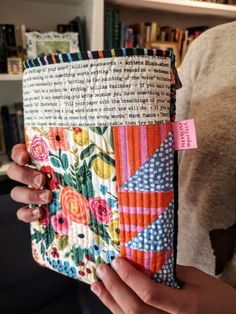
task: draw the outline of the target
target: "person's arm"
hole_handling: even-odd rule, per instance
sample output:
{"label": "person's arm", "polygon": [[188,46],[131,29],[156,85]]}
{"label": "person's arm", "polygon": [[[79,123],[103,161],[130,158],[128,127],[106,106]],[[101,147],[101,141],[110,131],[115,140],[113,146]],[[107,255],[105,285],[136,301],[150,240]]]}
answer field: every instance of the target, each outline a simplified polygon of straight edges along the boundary
{"label": "person's arm", "polygon": [[[26,222],[30,222],[41,217],[40,207],[29,208],[29,204],[46,204],[50,202],[52,198],[52,192],[43,188],[46,181],[45,175],[27,166],[28,162],[29,164],[30,157],[28,153],[24,144],[15,145],[12,151],[12,156],[13,162],[9,167],[7,173],[10,178],[14,180],[22,183],[27,186],[17,186],[11,191],[11,195],[12,199],[21,203],[28,204],[24,207],[19,209],[17,213],[18,219]],[[31,186],[32,188],[28,187]]]}
{"label": "person's arm", "polygon": [[115,258],[112,263],[113,269],[107,265],[102,264],[98,267],[97,272],[101,280],[92,284],[91,289],[114,314],[129,313],[141,314],[167,313],[174,314],[178,313],[185,314],[236,314],[236,290],[219,280],[193,267],[177,266],[177,278],[182,282],[182,289],[173,289],[161,284],[156,283],[135,268],[124,259],[120,258]]}

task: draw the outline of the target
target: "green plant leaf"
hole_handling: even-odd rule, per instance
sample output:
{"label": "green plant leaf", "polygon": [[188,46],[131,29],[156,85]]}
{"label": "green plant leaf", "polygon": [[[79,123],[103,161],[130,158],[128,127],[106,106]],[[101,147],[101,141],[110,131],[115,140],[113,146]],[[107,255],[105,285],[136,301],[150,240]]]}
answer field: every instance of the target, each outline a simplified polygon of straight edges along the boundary
{"label": "green plant leaf", "polygon": [[95,133],[99,135],[103,135],[104,134],[106,130],[104,132],[102,127],[90,127],[90,130]]}
{"label": "green plant leaf", "polygon": [[47,250],[48,248],[53,241],[55,236],[55,233],[53,229],[52,228],[51,224],[49,224],[45,230],[45,231],[43,235],[43,239],[45,242],[45,246]]}
{"label": "green plant leaf", "polygon": [[86,185],[88,193],[88,198],[94,197],[95,196],[95,192],[93,184],[91,179],[90,179],[86,181]]}
{"label": "green plant leaf", "polygon": [[93,164],[93,162],[98,156],[98,154],[94,154],[93,157],[92,155],[88,163],[88,167],[90,170]]}
{"label": "green plant leaf", "polygon": [[33,231],[33,232],[31,236],[32,240],[36,240],[36,243],[40,242],[42,239],[44,235],[44,234],[34,228]]}
{"label": "green plant leaf", "polygon": [[67,170],[69,166],[69,163],[68,158],[66,154],[63,154],[61,158],[62,166],[64,170]]}
{"label": "green plant leaf", "polygon": [[97,266],[102,263],[104,262],[100,256],[98,256],[98,257],[95,261],[96,266]]}
{"label": "green plant leaf", "polygon": [[78,263],[84,259],[85,250],[84,252],[84,250],[80,248],[72,247],[72,252],[71,250],[72,255],[71,256],[74,261],[76,264],[76,265],[80,264]]}
{"label": "green plant leaf", "polygon": [[50,156],[50,161],[54,167],[59,168],[61,168],[62,164],[61,166],[61,162],[59,158],[54,156]]}
{"label": "green plant leaf", "polygon": [[83,159],[88,157],[91,156],[95,149],[95,144],[91,144],[89,145],[82,151],[80,155],[80,159],[83,160]]}
{"label": "green plant leaf", "polygon": [[102,134],[104,134],[108,128],[109,127],[103,127],[102,130]]}
{"label": "green plant leaf", "polygon": [[102,152],[99,152],[99,155],[103,161],[110,165],[115,166],[115,160],[111,158],[111,157],[106,154]]}
{"label": "green plant leaf", "polygon": [[102,240],[108,244],[109,244],[110,237],[106,230],[103,228],[105,227],[99,224],[90,223],[89,226],[90,229],[95,233],[102,238]]}
{"label": "green plant leaf", "polygon": [[82,186],[82,193],[85,198],[88,199],[88,195],[86,185],[82,184],[81,188]]}
{"label": "green plant leaf", "polygon": [[64,235],[60,237],[58,245],[58,250],[62,250],[65,249],[68,244],[68,236]]}
{"label": "green plant leaf", "polygon": [[41,242],[40,253],[41,253],[43,258],[44,258],[45,254],[45,247],[43,243],[44,242]]}
{"label": "green plant leaf", "polygon": [[68,258],[70,256],[70,252],[66,252],[64,256],[64,258]]}
{"label": "green plant leaf", "polygon": [[84,183],[83,185],[82,183],[82,193],[86,199],[89,199],[90,197],[94,197],[95,194],[94,189],[92,182],[92,180],[91,179],[87,177],[85,182]]}
{"label": "green plant leaf", "polygon": [[65,173],[63,177],[63,186],[70,186],[76,188],[78,187],[76,186],[78,186],[76,177],[71,174]]}
{"label": "green plant leaf", "polygon": [[111,127],[111,129],[109,139],[109,143],[112,149],[114,150],[114,144],[113,131]]}
{"label": "green plant leaf", "polygon": [[92,176],[92,174],[86,162],[87,161],[84,161],[82,166],[80,167],[78,172],[76,173],[78,181],[84,184],[85,184],[86,179],[88,176],[91,180]]}
{"label": "green plant leaf", "polygon": [[62,181],[63,177],[62,174],[61,174],[58,172],[54,172],[55,176],[58,180]]}

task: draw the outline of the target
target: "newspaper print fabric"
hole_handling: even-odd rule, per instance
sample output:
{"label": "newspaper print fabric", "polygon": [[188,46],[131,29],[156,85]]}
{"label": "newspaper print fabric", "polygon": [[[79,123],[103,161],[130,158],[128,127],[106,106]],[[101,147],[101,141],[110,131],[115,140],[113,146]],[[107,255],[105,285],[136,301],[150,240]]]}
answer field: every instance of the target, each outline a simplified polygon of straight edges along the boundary
{"label": "newspaper print fabric", "polygon": [[[104,121],[104,126],[78,125],[58,126],[59,120],[55,118],[55,125],[45,125],[43,120],[34,126],[28,114],[25,127],[26,143],[33,165],[47,176],[47,186],[53,193],[53,200],[48,206],[42,206],[43,217],[31,224],[32,244],[34,259],[40,264],[68,276],[90,284],[96,280],[96,266],[103,261],[109,265],[116,256],[123,256],[154,280],[177,288],[175,279],[174,214],[176,210],[174,203],[174,150],[172,124],[162,122],[155,124],[129,125],[129,120],[122,121],[120,125],[110,125],[112,121]],[[46,68],[57,63],[73,62],[75,58],[74,54],[57,56],[36,59],[25,64],[29,70],[35,67]],[[114,57],[114,53],[121,57],[138,54],[135,50],[126,49],[114,51],[106,52],[88,52],[85,57],[80,53],[76,58],[89,59]],[[175,112],[175,76],[172,71],[173,59],[170,64],[169,89],[165,95],[169,95],[169,121],[174,119]],[[138,53],[152,59],[161,55],[171,59],[171,53],[140,49]],[[27,85],[30,78],[29,71],[23,84]],[[25,94],[28,98],[28,91],[24,86]],[[64,105],[59,103],[60,109]],[[44,110],[46,105],[42,103]]]}

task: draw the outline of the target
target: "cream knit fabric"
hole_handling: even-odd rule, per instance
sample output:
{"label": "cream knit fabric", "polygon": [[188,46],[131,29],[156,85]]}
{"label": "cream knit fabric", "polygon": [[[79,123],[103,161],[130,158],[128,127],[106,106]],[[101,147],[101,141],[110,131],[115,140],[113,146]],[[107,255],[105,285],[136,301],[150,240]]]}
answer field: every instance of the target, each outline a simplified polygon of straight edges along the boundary
{"label": "cream knit fabric", "polygon": [[[199,149],[184,151],[180,160],[179,206],[178,264],[191,265],[211,274],[215,273],[215,259],[209,237],[209,231],[220,228],[227,229],[236,222],[236,22],[232,22],[208,30],[192,43],[181,67],[179,74],[183,88],[177,91],[177,116],[179,120],[189,118],[195,119]],[[236,254],[226,266],[222,276],[225,281],[236,287]]]}

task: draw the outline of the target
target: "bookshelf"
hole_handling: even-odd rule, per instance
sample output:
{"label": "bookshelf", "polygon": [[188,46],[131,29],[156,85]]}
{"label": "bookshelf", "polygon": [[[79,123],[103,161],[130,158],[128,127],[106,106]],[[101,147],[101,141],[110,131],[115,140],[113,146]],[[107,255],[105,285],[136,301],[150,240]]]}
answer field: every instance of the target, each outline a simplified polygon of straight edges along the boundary
{"label": "bookshelf", "polygon": [[195,15],[217,16],[224,18],[236,19],[236,5],[229,5],[214,3],[186,0],[138,0],[140,1],[132,0],[108,0],[107,3],[121,6],[130,7],[158,10],[180,13]]}
{"label": "bookshelf", "polygon": [[[88,49],[94,50],[103,48],[103,22],[104,0],[1,0],[0,11],[0,24],[25,24],[28,28],[44,32],[56,30],[56,24],[66,24],[71,20],[77,16],[86,21],[86,40]],[[16,75],[0,74],[0,106],[13,104],[11,103],[22,101],[22,75]],[[0,167],[0,176],[5,175],[9,164],[5,155],[0,155],[0,160],[4,163]]]}
{"label": "bookshelf", "polygon": [[2,157],[1,160],[2,163],[0,167],[0,176],[6,176],[7,174],[7,170],[10,164],[10,163],[6,157],[7,156],[0,156]]}
{"label": "bookshelf", "polygon": [[21,74],[19,75],[14,75],[4,74],[0,74],[0,81],[21,81],[23,76]]}
{"label": "bookshelf", "polygon": [[[161,25],[170,25],[183,28],[202,25],[209,25],[210,27],[236,19],[236,6],[204,2],[199,2],[187,0],[1,0],[0,15],[0,24],[25,24],[29,29],[36,29],[45,32],[55,30],[56,24],[66,24],[78,15],[86,24],[86,36],[87,48],[90,50],[102,50],[104,39],[104,9],[108,6],[116,6],[120,11],[120,16],[122,21],[127,24],[137,23],[141,21],[156,20]],[[9,105],[15,102],[22,100],[22,75],[16,75],[0,74],[0,106],[5,105]],[[5,175],[9,163],[4,159],[4,163],[0,168],[0,175]],[[3,159],[1,155],[0,159]]]}

